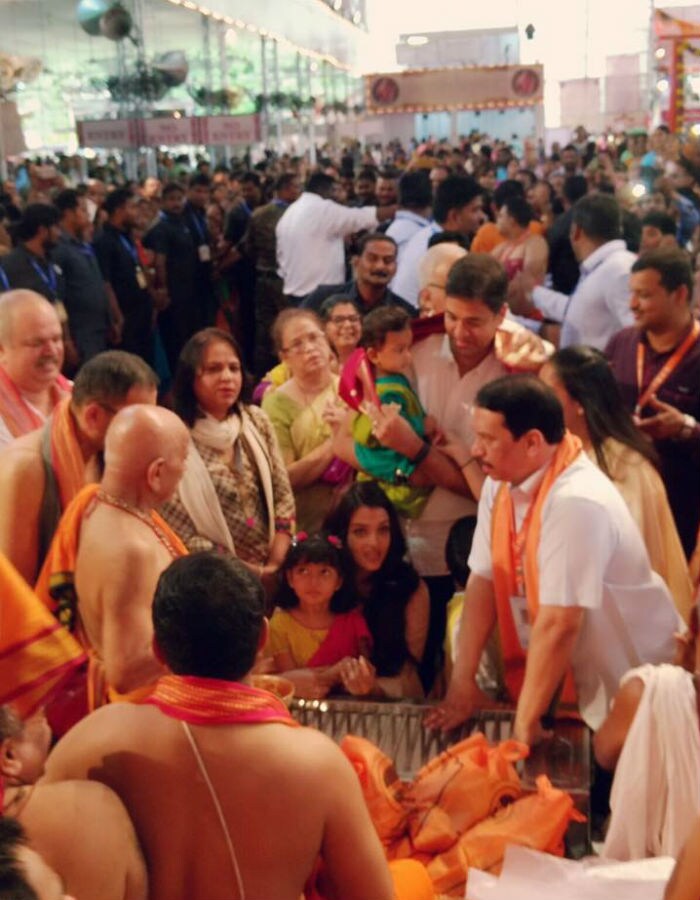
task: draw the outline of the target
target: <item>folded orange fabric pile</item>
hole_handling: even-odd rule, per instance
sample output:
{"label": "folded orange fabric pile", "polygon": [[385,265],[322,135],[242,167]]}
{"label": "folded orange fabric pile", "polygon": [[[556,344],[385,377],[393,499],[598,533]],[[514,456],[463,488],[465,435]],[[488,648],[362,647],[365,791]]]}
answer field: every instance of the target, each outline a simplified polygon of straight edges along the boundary
{"label": "folded orange fabric pile", "polygon": [[568,794],[553,787],[545,775],[537,778],[537,793],[524,795],[514,764],[528,755],[528,746],[515,741],[506,741],[491,747],[483,734],[475,734],[445,751],[422,768],[411,783],[401,782],[392,761],[367,739],[347,735],[340,745],[356,770],[370,814],[389,860],[412,859],[425,865],[437,894],[463,897],[469,867],[496,873],[500,870],[507,844],[513,843],[562,856],[564,848],[563,839],[570,821],[583,821]]}

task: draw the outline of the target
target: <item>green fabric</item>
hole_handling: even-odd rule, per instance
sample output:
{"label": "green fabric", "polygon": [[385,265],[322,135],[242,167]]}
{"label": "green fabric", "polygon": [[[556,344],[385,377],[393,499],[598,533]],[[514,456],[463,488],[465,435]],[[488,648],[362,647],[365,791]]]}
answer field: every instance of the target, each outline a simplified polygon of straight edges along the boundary
{"label": "green fabric", "polygon": [[[354,421],[352,431],[358,463],[365,474],[360,474],[359,479],[376,480],[400,513],[413,519],[420,515],[430,493],[430,488],[416,487],[403,483],[415,471],[415,465],[405,457],[389,448],[382,447],[373,436],[370,417],[360,413]],[[400,408],[400,414],[421,438],[425,435],[424,423],[425,413],[418,398],[407,379],[402,374],[392,374],[376,378],[377,393],[382,404],[396,403]]]}

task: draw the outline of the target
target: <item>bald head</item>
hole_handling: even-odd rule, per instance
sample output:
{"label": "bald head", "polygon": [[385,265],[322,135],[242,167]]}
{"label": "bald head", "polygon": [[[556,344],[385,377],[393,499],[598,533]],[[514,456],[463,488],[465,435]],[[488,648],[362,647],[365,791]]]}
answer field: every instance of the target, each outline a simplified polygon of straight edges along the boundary
{"label": "bald head", "polygon": [[444,286],[446,284],[447,274],[452,265],[468,252],[456,243],[444,242],[430,248],[422,258],[419,267],[419,286],[421,290],[431,282],[435,282]]}
{"label": "bald head", "polygon": [[0,294],[0,344],[4,346],[12,342],[14,332],[17,325],[38,313],[56,322],[60,323],[55,307],[44,297],[35,291],[24,289],[15,289]]}
{"label": "bald head", "polygon": [[39,400],[38,395],[52,387],[60,373],[64,358],[64,350],[61,323],[55,307],[39,294],[29,290],[11,290],[0,295],[0,364],[21,393]]}
{"label": "bald head", "polygon": [[444,311],[445,303],[445,288],[449,271],[456,261],[466,255],[466,250],[458,244],[449,242],[444,242],[431,247],[422,258],[419,267],[419,305],[422,316],[433,315]]}
{"label": "bald head", "polygon": [[189,446],[189,432],[178,416],[165,408],[144,404],[133,404],[122,409],[114,417],[107,431],[105,442],[105,469],[103,483],[104,489],[119,496],[130,495],[148,499],[147,505],[158,505],[171,497],[182,475]]}

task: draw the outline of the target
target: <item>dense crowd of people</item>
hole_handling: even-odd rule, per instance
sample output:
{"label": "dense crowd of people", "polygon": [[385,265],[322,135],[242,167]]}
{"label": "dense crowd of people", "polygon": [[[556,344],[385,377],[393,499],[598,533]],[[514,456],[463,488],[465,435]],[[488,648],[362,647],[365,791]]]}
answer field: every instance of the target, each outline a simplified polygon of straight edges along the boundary
{"label": "dense crowd of people", "polygon": [[[297,697],[431,700],[425,727],[452,731],[479,709],[511,708],[514,738],[531,747],[548,738],[558,711],[577,714],[594,734],[598,764],[593,812],[608,813],[605,771],[616,769],[605,854],[618,859],[680,854],[700,814],[700,647],[696,647],[700,578],[700,329],[696,262],[700,248],[700,150],[659,128],[597,141],[579,127],[566,147],[493,141],[476,133],[460,141],[322,151],[317,164],[285,154],[215,166],[160,154],[158,176],[127,183],[113,158],[83,178],[75,162],[63,157],[52,170],[23,163],[0,191],[0,757],[0,898],[61,897],[55,871],[76,898],[257,898],[434,896],[416,873],[388,867],[352,771],[332,744],[294,724],[283,704],[250,684],[250,674],[288,679]],[[64,843],[51,803],[76,809],[76,834],[93,815],[109,823],[99,853]],[[673,900],[698,900],[680,869],[666,895]],[[633,817],[624,812],[636,778],[646,785]],[[668,736],[684,734],[682,752]]]}

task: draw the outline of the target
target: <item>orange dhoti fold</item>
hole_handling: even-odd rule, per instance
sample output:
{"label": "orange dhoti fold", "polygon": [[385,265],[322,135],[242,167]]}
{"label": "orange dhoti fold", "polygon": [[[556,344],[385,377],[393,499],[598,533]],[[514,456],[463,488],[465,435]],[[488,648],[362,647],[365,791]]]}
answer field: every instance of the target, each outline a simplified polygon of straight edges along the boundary
{"label": "orange dhoti fold", "polygon": [[55,618],[40,601],[6,558],[0,553],[0,705],[11,703],[21,717],[25,718],[49,702],[84,663],[86,656],[79,643]]}
{"label": "orange dhoti fold", "polygon": [[[537,793],[525,796],[514,764],[528,755],[528,746],[510,739],[492,747],[483,734],[478,733],[450,747],[423,767],[409,784],[398,779],[392,760],[366,739],[351,734],[342,739],[341,747],[357,773],[370,816],[392,867],[405,862],[421,863],[436,895],[463,897],[469,868],[498,872],[507,844],[512,843],[559,855],[563,854],[563,837],[570,822],[581,820],[569,795],[553,787],[543,775],[537,779]],[[428,894],[403,894],[397,890],[396,898],[432,896]]]}
{"label": "orange dhoti fold", "polygon": [[[511,599],[519,594],[515,546],[517,540],[512,499],[508,484],[504,483],[499,488],[493,507],[491,537],[493,583],[506,686],[512,702],[517,703],[525,676],[526,653],[520,642],[511,606]],[[582,445],[578,438],[567,431],[545,473],[525,520],[524,557],[523,573],[525,594],[530,628],[534,624],[539,608],[539,586],[538,553],[540,540],[542,509],[550,489],[557,478],[582,453]],[[566,676],[561,694],[562,703],[576,705],[576,692],[570,670]]]}
{"label": "orange dhoti fold", "polygon": [[[94,506],[100,484],[91,484],[82,488],[68,506],[62,516],[35,586],[37,596],[45,606],[75,637],[88,659],[87,678],[87,711],[90,712],[107,702],[134,701],[142,699],[150,693],[153,685],[125,694],[119,694],[106,683],[103,664],[91,643],[81,621],[74,581],[80,533],[84,517]],[[150,514],[154,524],[168,539],[178,555],[187,555],[187,549],[178,537],[154,510]]]}

